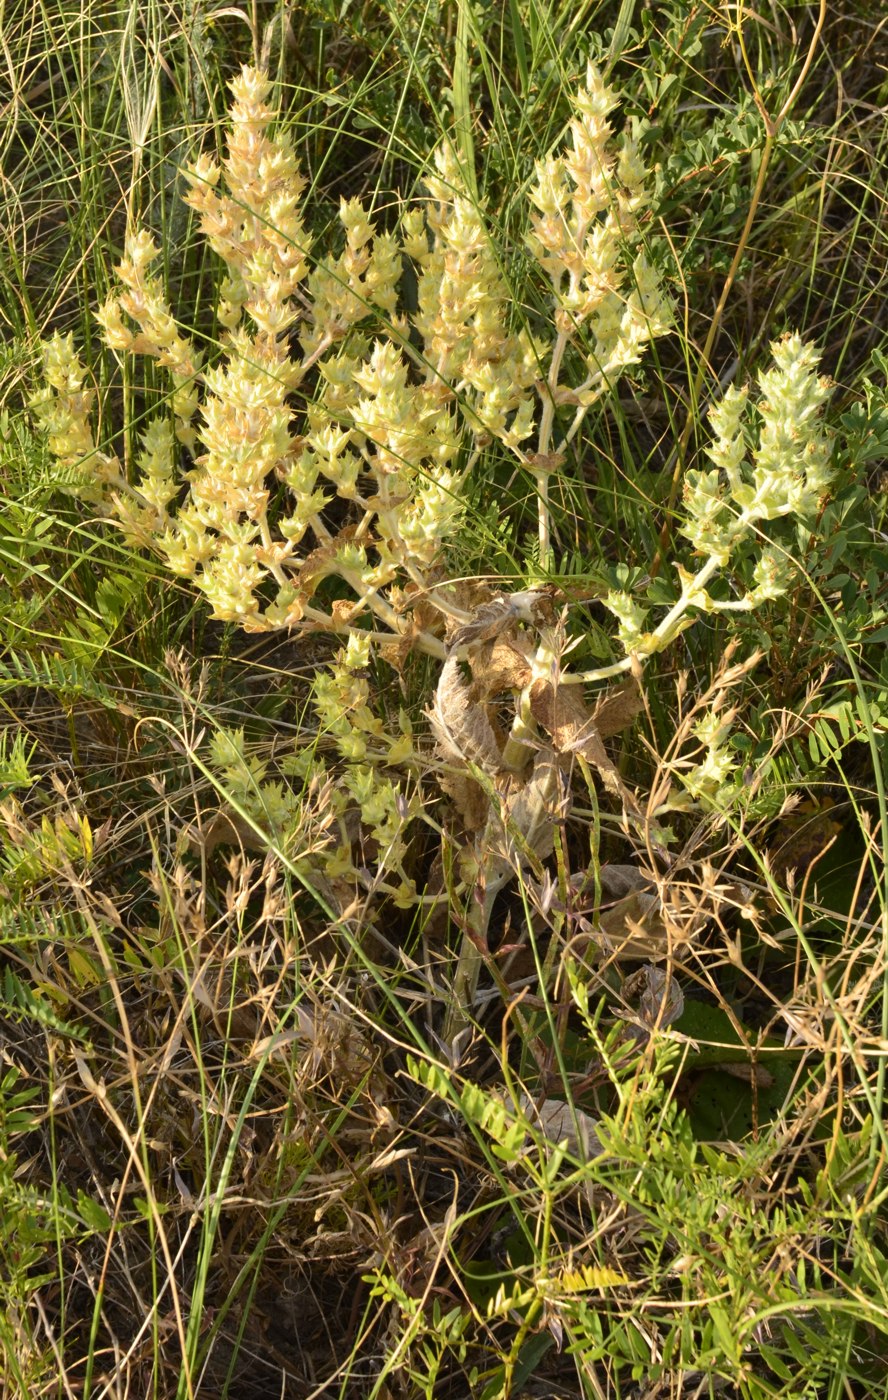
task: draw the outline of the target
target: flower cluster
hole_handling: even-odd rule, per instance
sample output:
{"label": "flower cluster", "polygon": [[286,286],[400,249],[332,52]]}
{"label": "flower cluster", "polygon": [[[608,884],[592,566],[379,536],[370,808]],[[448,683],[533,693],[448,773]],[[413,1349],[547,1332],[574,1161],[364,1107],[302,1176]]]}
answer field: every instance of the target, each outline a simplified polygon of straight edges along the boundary
{"label": "flower cluster", "polygon": [[[700,553],[714,557],[724,566],[736,545],[754,525],[790,515],[809,520],[816,512],[831,482],[831,444],[821,422],[821,411],[830,389],[829,382],[815,375],[818,357],[813,347],[803,343],[798,335],[790,335],[772,345],[773,367],[758,377],[762,396],[757,408],[761,423],[749,466],[748,389],[730,389],[709,414],[716,438],[708,453],[716,468],[708,472],[688,471],[685,484],[686,521],[681,530]],[[771,564],[764,568],[762,584],[772,572]]]}
{"label": "flower cluster", "polygon": [[91,423],[91,415],[95,394],[93,390],[84,388],[88,372],[74,349],[73,336],[57,334],[43,346],[43,365],[44,385],[31,397],[31,409],[47,440],[49,448],[65,472],[66,484],[71,493],[92,504],[103,505],[109,484],[121,484],[120,465],[116,458],[97,450]]}
{"label": "flower cluster", "polygon": [[315,679],[315,703],[324,733],[334,736],[341,757],[354,762],[363,762],[369,755],[390,765],[404,764],[413,756],[412,730],[407,713],[401,710],[397,735],[393,736],[387,731],[381,719],[371,706],[371,687],[366,672],[370,659],[370,639],[367,634],[356,631],[350,635],[347,646],[340,650],[332,665]]}
{"label": "flower cluster", "polygon": [[451,145],[443,143],[434,154],[435,173],[425,181],[430,196],[425,208],[409,211],[403,222],[405,252],[415,261],[418,271],[418,310],[412,322],[422,338],[426,383],[437,397],[460,400],[466,420],[477,437],[492,434],[514,449],[532,433],[535,403],[531,390],[539,375],[539,358],[544,352],[544,342],[535,343],[525,329],[513,334],[509,329],[512,303],[481,208],[468,192]]}
{"label": "flower cluster", "polygon": [[530,197],[538,212],[533,217],[529,244],[551,279],[556,308],[553,322],[564,339],[574,339],[587,327],[592,339],[584,348],[585,372],[581,381],[561,397],[588,408],[627,366],[638,362],[646,342],[669,328],[670,309],[654,269],[641,250],[631,260],[625,254],[639,244],[638,217],[646,207],[645,172],[636,141],[626,132],[617,146],[608,119],[617,99],[591,64],[586,84],[575,97],[576,115],[570,125],[572,144],[568,152],[539,161]]}
{"label": "flower cluster", "polygon": [[215,733],[211,742],[210,755],[212,766],[224,782],[228,798],[236,811],[277,838],[297,815],[298,801],[296,793],[281,781],[267,779],[268,764],[255,756],[247,753],[243,729],[232,730],[222,728]]}
{"label": "flower cluster", "polygon": [[[759,375],[761,396],[755,407],[760,422],[757,433],[752,423],[748,388],[732,389],[709,411],[716,438],[708,451],[714,469],[687,471],[684,487],[685,518],[680,528],[703,561],[694,573],[677,564],[681,592],[677,601],[653,630],[643,629],[648,611],[623,591],[610,592],[603,601],[619,623],[618,636],[629,654],[642,658],[664,649],[691,623],[690,609],[708,612],[747,612],[785,593],[790,575],[787,551],[775,541],[762,543],[767,523],[793,516],[804,525],[816,514],[831,484],[831,441],[821,416],[830,388],[829,381],[817,375],[818,352],[794,333],[772,344],[773,367]],[[721,571],[753,552],[752,584],[738,596],[718,600],[709,593],[710,582]],[[628,659],[610,671],[628,669]]]}
{"label": "flower cluster", "polygon": [[736,761],[726,745],[735,715],[733,710],[721,713],[714,707],[706,711],[693,725],[693,737],[703,746],[703,756],[683,777],[683,783],[686,791],[692,799],[713,802],[723,793],[736,766]]}
{"label": "flower cluster", "polygon": [[[230,85],[234,98],[224,170],[226,192],[219,192],[223,172],[213,159],[203,154],[187,172],[191,189],[185,201],[199,213],[201,231],[227,267],[220,288],[219,321],[232,332],[239,326],[245,309],[258,332],[274,342],[300,315],[293,299],[307,272],[310,241],[298,206],[305,186],[288,132],[269,133],[274,114],[266,102],[273,86],[265,74],[246,67]],[[282,358],[286,358],[286,345],[282,345]]]}

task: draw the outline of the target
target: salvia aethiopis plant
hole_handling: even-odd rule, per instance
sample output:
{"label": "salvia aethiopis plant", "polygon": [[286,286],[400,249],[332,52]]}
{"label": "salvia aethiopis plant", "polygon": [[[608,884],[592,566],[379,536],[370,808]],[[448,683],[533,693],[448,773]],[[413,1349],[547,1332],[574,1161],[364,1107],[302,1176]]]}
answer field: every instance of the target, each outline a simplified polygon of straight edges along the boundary
{"label": "salvia aethiopis plant", "polygon": [[[575,100],[566,146],[538,162],[529,190],[526,241],[549,312],[531,326],[519,324],[493,222],[446,139],[433,153],[424,199],[405,209],[397,232],[380,231],[359,199],[340,203],[341,250],[316,250],[303,209],[305,186],[286,127],[275,124],[267,75],[246,67],[234,81],[227,152],[221,166],[204,154],[188,170],[188,203],[218,261],[218,344],[200,349],[164,293],[155,239],[142,227],[129,230],[116,290],[98,313],[106,345],[119,355],[150,357],[167,379],[168,394],[144,431],[136,461],[124,463],[95,440],[88,376],[69,335],[45,345],[45,384],[33,403],[69,487],[203,592],[215,617],[253,631],[328,631],[342,644],[315,686],[315,708],[344,765],[344,781],[324,791],[334,819],[318,868],[326,881],[359,882],[408,906],[426,899],[409,872],[407,824],[427,814],[418,795],[419,761],[408,716],[384,723],[367,679],[371,648],[396,665],[416,648],[443,662],[429,710],[440,780],[460,821],[462,852],[454,890],[476,890],[457,988],[460,1005],[470,1005],[478,953],[495,894],[517,869],[532,872],[552,849],[554,824],[570,802],[567,768],[598,774],[632,820],[641,816],[601,742],[638,712],[638,681],[647,658],[669,646],[701,611],[749,611],[787,586],[783,553],[765,539],[769,521],[813,515],[829,483],[830,446],[819,416],[828,386],[816,377],[816,353],[793,335],[776,344],[755,406],[746,390],[730,390],[713,410],[712,470],[687,473],[682,530],[695,549],[696,568],[678,566],[678,597],[654,622],[628,592],[606,596],[625,657],[585,676],[563,668],[570,641],[551,593],[535,587],[510,592],[458,584],[448,573],[448,544],[460,527],[470,477],[486,452],[511,454],[535,483],[538,503],[537,573],[552,560],[549,488],[589,410],[670,326],[670,304],[644,247],[652,210],[646,172],[635,139],[610,125],[617,98],[592,66]],[[215,745],[213,760],[246,813],[280,831],[293,816],[294,801],[244,754],[242,736],[228,730]],[[709,766],[691,799],[713,797],[726,727],[714,721],[707,733]],[[627,673],[629,684],[589,706],[581,684]],[[709,591],[719,572],[753,580],[725,601]],[[355,810],[377,866],[372,872],[354,850]],[[323,761],[311,751],[311,781],[323,782]],[[411,263],[411,312],[400,283]],[[502,726],[503,696],[511,699],[511,720]]]}

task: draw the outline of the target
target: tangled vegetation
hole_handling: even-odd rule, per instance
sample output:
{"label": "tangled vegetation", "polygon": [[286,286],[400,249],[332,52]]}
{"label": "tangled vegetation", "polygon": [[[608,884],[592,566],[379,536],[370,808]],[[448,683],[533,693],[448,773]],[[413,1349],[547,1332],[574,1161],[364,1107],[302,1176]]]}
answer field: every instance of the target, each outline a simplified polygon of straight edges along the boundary
{"label": "tangled vegetation", "polygon": [[[798,9],[771,16],[707,8],[545,10],[534,1],[296,6],[281,0],[266,13],[66,1],[62,20],[30,5],[11,28],[0,313],[9,333],[0,375],[3,566],[0,638],[0,1049],[0,1353],[10,1396],[343,1397],[829,1397],[887,1393],[886,1066],[888,1007],[886,475],[888,346],[877,314],[884,273],[884,69],[866,20]],[[853,134],[828,107],[826,74],[844,73]]]}

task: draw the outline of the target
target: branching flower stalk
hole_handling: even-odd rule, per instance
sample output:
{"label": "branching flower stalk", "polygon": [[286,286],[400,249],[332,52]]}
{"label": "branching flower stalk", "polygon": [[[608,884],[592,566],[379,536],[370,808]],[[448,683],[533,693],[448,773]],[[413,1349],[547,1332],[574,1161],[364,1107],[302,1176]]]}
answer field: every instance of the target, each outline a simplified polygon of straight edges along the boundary
{"label": "branching flower stalk", "polygon": [[[616,664],[574,676],[576,681],[590,682],[617,675],[668,647],[693,621],[692,612],[747,612],[784,594],[790,578],[784,549],[768,541],[763,528],[771,521],[793,517],[803,523],[813,521],[831,484],[831,440],[821,421],[822,407],[830,391],[829,381],[817,376],[818,353],[795,333],[771,345],[774,366],[759,376],[761,397],[756,407],[761,423],[757,434],[749,420],[749,389],[729,388],[720,404],[709,412],[716,439],[708,451],[714,470],[687,472],[684,490],[685,519],[680,529],[704,561],[695,573],[676,563],[681,589],[678,599],[652,631],[645,631],[646,611],[626,593],[612,592],[603,601],[619,622],[618,635],[628,655]],[[707,591],[716,575],[752,552],[756,556],[751,586],[737,599],[716,599]]]}
{"label": "branching flower stalk", "polygon": [[[249,68],[236,77],[227,152],[221,166],[203,154],[188,171],[188,202],[223,266],[217,311],[223,357],[208,366],[176,319],[152,270],[159,249],[146,229],[131,229],[118,271],[119,289],[97,314],[107,343],[116,353],[151,357],[170,378],[168,409],[145,430],[134,495],[114,458],[99,472],[89,424],[89,396],[64,400],[64,383],[44,392],[41,416],[60,457],[80,472],[80,488],[121,522],[135,542],[159,549],[172,571],[202,589],[216,617],[255,631],[306,625],[345,631],[367,612],[411,645],[443,657],[441,634],[410,619],[410,599],[423,595],[444,618],[467,620],[451,590],[430,586],[464,509],[463,482],[492,438],[514,453],[539,481],[541,558],[551,559],[547,484],[568,438],[552,451],[556,409],[575,405],[575,421],[668,325],[668,307],[653,270],[638,251],[640,217],[646,208],[645,173],[632,137],[616,142],[608,119],[616,98],[592,66],[577,96],[569,150],[538,163],[528,242],[552,287],[552,334],[512,329],[512,297],[502,277],[484,207],[468,191],[448,141],[437,148],[426,201],[404,213],[399,234],[379,232],[359,200],[341,202],[344,250],[314,260],[301,206],[305,186],[287,130],[274,130],[268,77]],[[417,265],[418,307],[411,321],[397,308],[403,257]],[[352,607],[319,608],[314,601],[335,574],[354,592]],[[86,375],[70,345],[47,350],[47,375],[65,359],[70,382]],[[182,447],[194,458],[184,502],[177,453]],[[297,393],[308,398],[299,431],[293,418]],[[526,448],[538,415],[535,451]],[[422,352],[407,352],[417,334]]]}

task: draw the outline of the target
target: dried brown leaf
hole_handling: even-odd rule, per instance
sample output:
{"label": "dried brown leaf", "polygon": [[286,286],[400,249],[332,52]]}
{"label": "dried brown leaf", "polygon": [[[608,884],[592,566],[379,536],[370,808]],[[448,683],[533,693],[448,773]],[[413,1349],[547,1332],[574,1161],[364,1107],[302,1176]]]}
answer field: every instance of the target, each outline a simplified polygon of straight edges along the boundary
{"label": "dried brown leaf", "polygon": [[531,866],[537,867],[553,851],[555,826],[563,817],[564,792],[560,766],[552,749],[547,747],[538,752],[529,779],[523,782],[513,776],[507,779],[508,789],[501,795],[500,815],[492,807],[485,833],[486,841],[483,847],[480,840],[476,841],[476,858],[488,898],[493,898],[514,874]]}
{"label": "dried brown leaf", "polygon": [[493,777],[503,770],[502,754],[484,707],[479,702],[471,687],[463,680],[458,659],[452,654],[443,666],[436,691],[434,705],[429,714],[430,724],[441,754],[448,760],[465,766],[472,763]]}
{"label": "dried brown leaf", "polygon": [[353,538],[357,529],[356,525],[350,524],[339,531],[335,537],[325,541],[309,553],[302,562],[295,580],[295,585],[300,593],[308,599],[312,596],[319,582],[330,573],[335,571],[335,556],[342,545]]}
{"label": "dried brown leaf", "polygon": [[600,746],[600,738],[591,713],[578,688],[572,685],[554,684],[547,680],[538,680],[531,689],[531,709],[535,719],[544,727],[551,737],[556,750],[562,753],[580,753],[594,762],[592,755],[586,752],[587,746]]}
{"label": "dried brown leaf", "polygon": [[451,800],[466,832],[472,834],[483,830],[486,824],[490,807],[490,802],[487,794],[478,782],[466,771],[445,771],[438,772],[438,781],[441,788]]}
{"label": "dried brown leaf", "polygon": [[657,895],[639,890],[626,895],[600,914],[598,926],[600,937],[608,953],[615,958],[661,958],[667,955],[669,943],[669,932],[662,918],[660,901]]}
{"label": "dried brown leaf", "polygon": [[551,736],[556,752],[579,755],[595,768],[607,789],[620,798],[625,809],[640,820],[641,813],[635,798],[624,783],[616,767],[607,754],[591,711],[576,686],[540,681],[531,688],[531,710],[535,718]]}
{"label": "dried brown leaf", "polygon": [[625,729],[644,708],[644,700],[637,682],[634,678],[624,685],[606,692],[597,702],[592,713],[592,719],[602,739],[610,738]]}
{"label": "dried brown leaf", "polygon": [[233,811],[220,811],[206,824],[193,823],[187,832],[187,839],[190,849],[197,852],[203,851],[208,858],[218,845],[236,846],[242,849],[265,853],[268,849],[268,842],[261,839],[247,822]]}
{"label": "dried brown leaf", "polygon": [[474,681],[485,696],[489,698],[508,690],[520,690],[530,681],[532,672],[528,644],[521,636],[502,636],[482,645],[471,659],[471,667]]}
{"label": "dried brown leaf", "polygon": [[679,1019],[684,1010],[684,996],[677,978],[668,971],[648,963],[625,980],[622,990],[624,998],[629,1005],[636,1008],[641,1025],[635,1028],[638,1034],[646,1039],[645,1030],[662,1029]]}
{"label": "dried brown leaf", "polygon": [[618,863],[608,863],[601,865],[599,872],[600,887],[603,895],[610,900],[616,900],[637,891],[650,891],[652,887],[651,879],[638,866]]}
{"label": "dried brown leaf", "polygon": [[585,1112],[560,1101],[548,1100],[538,1107],[528,1094],[522,1094],[519,1100],[519,1106],[532,1125],[538,1128],[554,1146],[564,1142],[569,1153],[583,1160],[600,1155],[605,1150],[597,1133],[597,1121]]}

